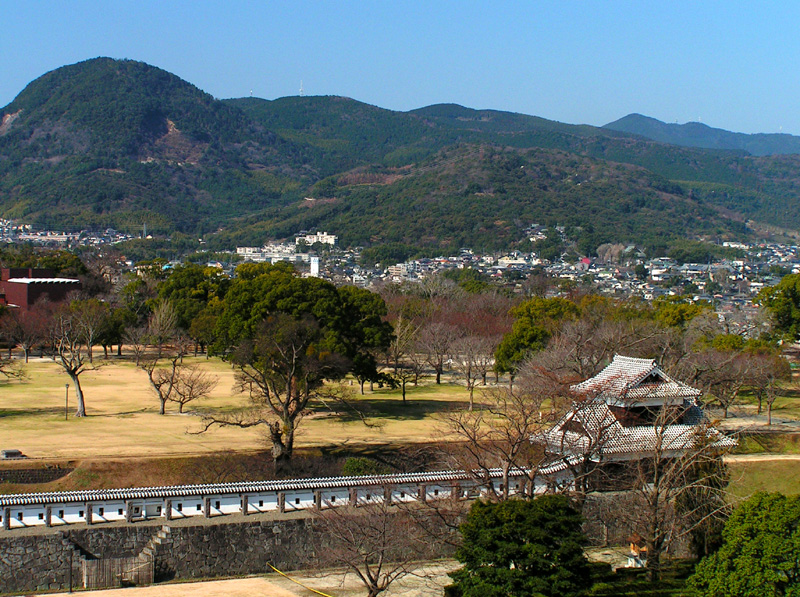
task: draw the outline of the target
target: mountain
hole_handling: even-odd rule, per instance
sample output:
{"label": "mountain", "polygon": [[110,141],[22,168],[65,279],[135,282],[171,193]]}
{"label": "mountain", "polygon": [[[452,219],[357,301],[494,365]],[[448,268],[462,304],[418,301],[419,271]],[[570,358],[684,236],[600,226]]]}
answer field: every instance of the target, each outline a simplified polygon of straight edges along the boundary
{"label": "mountain", "polygon": [[8,217],[20,217],[51,228],[92,226],[140,227],[144,220],[151,230],[192,229],[201,223],[208,227],[221,216],[228,218],[281,200],[288,186],[295,186],[308,175],[303,164],[309,160],[308,149],[278,136],[253,121],[242,111],[217,100],[174,75],[141,62],[100,58],[57,69],[33,81],[4,109],[0,137],[0,210]]}
{"label": "mountain", "polygon": [[676,231],[688,236],[744,233],[744,224],[721,217],[714,208],[688,197],[681,187],[640,167],[612,163],[549,149],[520,149],[461,143],[445,148],[411,168],[375,166],[363,167],[338,175],[322,196],[266,213],[226,238],[248,245],[264,237],[284,237],[297,230],[314,228],[334,230],[344,246],[397,243],[447,252],[466,246],[500,250],[516,245],[524,238],[523,229],[534,222],[549,226],[563,225],[583,253],[592,253],[599,244],[632,238],[649,247],[665,247],[676,238]]}
{"label": "mountain", "polygon": [[391,111],[343,97],[289,97],[271,101],[255,98],[217,100],[174,75],[141,62],[100,58],[56,69],[31,82],[0,114],[0,215],[55,229],[110,226],[131,232],[146,224],[149,231],[205,237],[215,247],[261,243],[306,229],[327,229],[347,244],[405,243],[437,251],[462,246],[497,249],[526,245],[524,229],[533,222],[564,226],[583,252],[590,253],[603,242],[634,242],[658,249],[684,237],[732,238],[746,234],[745,220],[800,228],[800,205],[796,200],[800,177],[800,156],[750,156],[746,152],[670,145],[623,131],[555,122],[528,115],[442,104],[405,112]]}
{"label": "mountain", "polygon": [[800,137],[786,134],[749,134],[730,132],[722,129],[714,128],[698,122],[691,122],[684,124],[671,124],[638,114],[631,114],[606,125],[606,129],[639,135],[659,142],[688,147],[742,151],[755,156],[782,154],[800,154]]}

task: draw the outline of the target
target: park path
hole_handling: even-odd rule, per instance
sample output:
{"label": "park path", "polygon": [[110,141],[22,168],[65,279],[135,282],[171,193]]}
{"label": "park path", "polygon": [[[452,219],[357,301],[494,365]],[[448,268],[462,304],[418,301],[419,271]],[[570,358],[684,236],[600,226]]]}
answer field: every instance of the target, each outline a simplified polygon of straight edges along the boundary
{"label": "park path", "polygon": [[800,461],[800,454],[782,454],[760,453],[754,454],[738,454],[726,455],[723,459],[727,462],[749,462],[764,461],[787,460],[796,460]]}
{"label": "park path", "polygon": [[251,578],[169,584],[162,584],[145,587],[137,587],[118,589],[97,590],[86,593],[92,597],[255,597],[297,597],[298,593],[288,591],[263,578],[255,577]]}

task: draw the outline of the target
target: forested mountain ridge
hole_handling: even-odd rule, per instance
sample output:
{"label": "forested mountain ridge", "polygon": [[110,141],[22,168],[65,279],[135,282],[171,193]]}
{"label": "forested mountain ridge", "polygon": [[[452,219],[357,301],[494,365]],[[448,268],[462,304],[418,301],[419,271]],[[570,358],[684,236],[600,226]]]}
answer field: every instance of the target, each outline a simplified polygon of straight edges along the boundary
{"label": "forested mountain ridge", "polygon": [[676,237],[676,229],[689,236],[744,234],[744,224],[721,217],[714,208],[688,197],[681,187],[640,167],[604,161],[550,149],[520,149],[464,143],[449,146],[411,167],[366,166],[325,180],[331,183],[314,187],[318,198],[267,212],[257,223],[242,227],[234,237],[238,244],[249,244],[265,237],[282,237],[301,229],[324,228],[336,231],[344,245],[400,244],[437,249],[442,252],[457,251],[460,246],[476,246],[498,250],[515,246],[524,238],[523,229],[533,222],[549,226],[564,225],[570,238],[577,238],[579,251],[590,254],[601,244],[631,237],[651,248],[665,248]]}
{"label": "forested mountain ridge", "polygon": [[787,134],[748,134],[731,132],[723,129],[710,127],[699,122],[690,122],[683,124],[667,123],[639,114],[630,114],[622,118],[605,125],[605,129],[639,135],[658,142],[690,147],[743,151],[755,156],[786,154],[800,154],[800,137]]}
{"label": "forested mountain ridge", "polygon": [[344,244],[411,243],[434,250],[462,246],[505,248],[524,240],[523,228],[533,222],[565,225],[588,254],[601,242],[631,242],[659,246],[684,236],[732,237],[743,234],[745,218],[800,228],[800,206],[796,200],[800,163],[795,156],[752,157],[740,152],[678,147],[603,128],[559,123],[528,115],[442,104],[405,112],[387,110],[343,97],[289,97],[271,101],[254,98],[217,100],[174,75],[140,62],[99,58],[57,69],[30,83],[0,114],[0,214],[55,229],[112,226],[124,230],[139,229],[144,222],[151,231],[203,234],[219,230],[217,241],[259,243],[313,227],[339,234]]}

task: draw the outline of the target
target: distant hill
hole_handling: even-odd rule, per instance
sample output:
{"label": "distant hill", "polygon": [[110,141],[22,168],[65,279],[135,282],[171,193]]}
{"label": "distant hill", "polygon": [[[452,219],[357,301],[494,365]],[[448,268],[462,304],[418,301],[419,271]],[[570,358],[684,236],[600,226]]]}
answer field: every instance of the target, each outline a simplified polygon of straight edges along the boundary
{"label": "distant hill", "polygon": [[534,222],[550,226],[563,225],[571,238],[579,238],[578,246],[584,253],[592,253],[599,244],[633,238],[647,247],[666,246],[676,238],[676,230],[687,236],[743,233],[743,225],[720,216],[714,208],[688,197],[680,186],[636,166],[609,163],[556,150],[526,150],[460,143],[443,149],[412,168],[364,167],[338,175],[322,197],[267,212],[254,223],[227,234],[245,244],[266,237],[282,237],[300,229],[322,228],[335,231],[345,246],[395,243],[453,251],[464,245],[499,250],[519,244],[523,228]]}
{"label": "distant hill", "polygon": [[20,217],[51,228],[98,226],[139,229],[144,221],[152,231],[209,229],[215,222],[258,209],[283,198],[288,187],[295,187],[310,174],[306,166],[313,158],[309,149],[280,137],[256,123],[242,111],[217,100],[174,75],[141,62],[100,58],[56,69],[31,82],[2,112],[4,125],[0,129],[0,211],[8,217]]}
{"label": "distant hill", "polygon": [[631,114],[604,126],[608,129],[639,135],[663,143],[689,147],[743,151],[755,156],[783,154],[800,154],[800,137],[786,134],[749,134],[730,132],[722,129],[714,128],[698,122],[691,122],[684,124],[671,124],[638,114]]}
{"label": "distant hill", "polygon": [[523,229],[534,222],[564,226],[581,251],[590,253],[603,242],[632,242],[658,249],[687,236],[730,238],[746,235],[745,220],[800,229],[800,155],[752,156],[740,151],[683,147],[612,129],[561,123],[523,114],[442,104],[405,112],[391,111],[343,97],[288,97],[271,101],[255,98],[217,100],[173,74],[140,62],[99,58],[57,69],[31,82],[0,114],[0,215],[56,229],[111,226],[128,232],[142,229],[189,238],[203,235],[212,247],[260,243],[305,229],[325,229],[340,236],[344,244],[370,245],[393,242],[412,244],[434,251],[465,246],[499,249],[526,245]]}

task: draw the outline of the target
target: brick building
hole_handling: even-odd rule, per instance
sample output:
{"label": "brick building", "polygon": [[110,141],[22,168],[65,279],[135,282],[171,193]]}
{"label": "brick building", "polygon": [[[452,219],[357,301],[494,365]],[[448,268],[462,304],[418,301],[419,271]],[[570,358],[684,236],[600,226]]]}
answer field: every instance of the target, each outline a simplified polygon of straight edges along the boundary
{"label": "brick building", "polygon": [[56,277],[53,270],[29,268],[1,268],[0,273],[0,305],[15,307],[28,311],[39,299],[47,298],[53,302],[59,302],[64,300],[70,292],[80,290],[81,284],[79,279]]}

